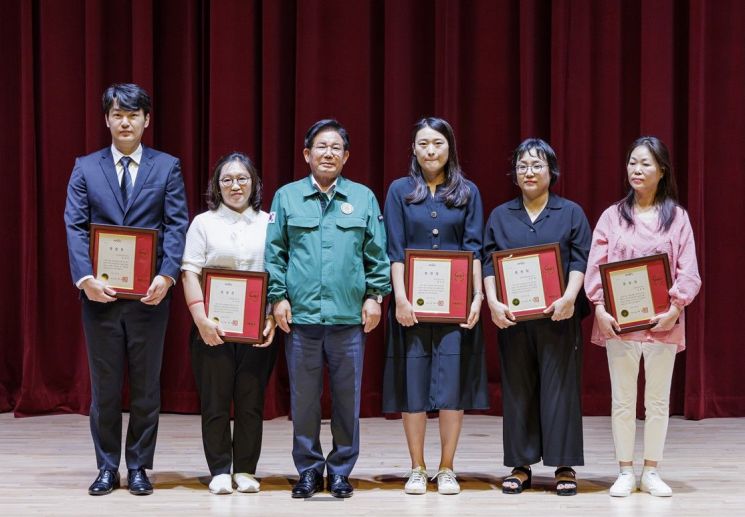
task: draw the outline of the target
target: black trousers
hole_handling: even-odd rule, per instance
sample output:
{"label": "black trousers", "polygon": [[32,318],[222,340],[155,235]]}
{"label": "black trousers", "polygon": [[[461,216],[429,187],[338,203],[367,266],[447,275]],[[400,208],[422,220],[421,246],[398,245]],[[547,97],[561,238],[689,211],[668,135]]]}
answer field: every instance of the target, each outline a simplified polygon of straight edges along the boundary
{"label": "black trousers", "polygon": [[82,295],[82,318],[86,341],[91,383],[90,427],[95,449],[98,468],[116,470],[120,465],[122,433],[122,409],[121,396],[125,368],[128,372],[130,392],[130,416],[126,439],[125,463],[129,469],[152,468],[157,435],[160,405],[160,378],[164,339],[169,315],[170,292],[158,306],[146,305],[137,300],[119,300],[109,303],[92,302]]}
{"label": "black trousers", "polygon": [[504,465],[511,467],[534,464],[542,460],[545,466],[584,465],[581,396],[582,340],[578,317],[573,318],[555,323],[549,319],[526,321],[499,332],[503,405],[503,431]]}
{"label": "black trousers", "polygon": [[[201,341],[195,326],[192,330],[190,342],[192,366],[200,398],[203,445],[207,462],[211,475],[229,474],[233,464],[233,472],[255,473],[261,450],[265,388],[274,366],[277,352],[276,342],[266,348],[257,348],[250,345],[229,342],[212,347]],[[230,426],[231,402],[234,407],[235,424],[232,438]]]}

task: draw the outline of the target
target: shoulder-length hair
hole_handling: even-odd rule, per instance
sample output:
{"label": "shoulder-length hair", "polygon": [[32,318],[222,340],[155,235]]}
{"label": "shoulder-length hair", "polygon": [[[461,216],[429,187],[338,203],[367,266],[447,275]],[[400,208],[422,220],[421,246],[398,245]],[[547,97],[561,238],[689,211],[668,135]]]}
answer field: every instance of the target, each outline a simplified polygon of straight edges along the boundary
{"label": "shoulder-length hair", "polygon": [[[652,155],[662,174],[655,193],[654,203],[657,207],[659,216],[659,224],[658,229],[667,232],[675,219],[678,203],[677,184],[675,178],[668,148],[661,140],[653,136],[643,136],[636,139],[629,148],[626,157],[626,165],[627,167],[632,153],[637,147],[644,146]],[[620,218],[629,226],[634,226],[633,215],[633,209],[635,201],[635,191],[629,184],[629,189],[625,197],[617,203],[619,210]],[[628,182],[628,172],[625,180]]]}
{"label": "shoulder-length hair", "polygon": [[[448,143],[449,149],[448,160],[445,166],[445,177],[444,190],[441,195],[447,207],[461,207],[468,203],[470,196],[470,189],[466,183],[464,175],[459,163],[455,138],[453,130],[449,123],[442,118],[432,117],[425,117],[415,123],[412,134],[412,141],[414,141],[419,130],[428,127],[444,135]],[[409,175],[415,185],[413,190],[405,198],[406,204],[418,203],[426,199],[430,192],[423,175],[415,153],[412,152],[409,167]]]}
{"label": "shoulder-length hair", "polygon": [[511,162],[512,168],[510,174],[513,183],[517,185],[517,164],[526,152],[530,155],[535,154],[539,158],[545,160],[548,166],[550,175],[550,182],[549,187],[554,185],[560,176],[560,171],[556,154],[552,147],[545,141],[539,138],[527,138],[519,144],[519,146],[514,150]]}
{"label": "shoulder-length hair", "polygon": [[253,210],[258,212],[261,208],[262,192],[262,183],[256,168],[251,160],[246,154],[239,152],[234,152],[220,157],[214,167],[212,176],[209,181],[206,194],[208,207],[211,210],[217,210],[222,202],[223,202],[219,180],[223,167],[232,162],[237,162],[244,166],[250,176],[252,188],[249,198],[249,205]]}

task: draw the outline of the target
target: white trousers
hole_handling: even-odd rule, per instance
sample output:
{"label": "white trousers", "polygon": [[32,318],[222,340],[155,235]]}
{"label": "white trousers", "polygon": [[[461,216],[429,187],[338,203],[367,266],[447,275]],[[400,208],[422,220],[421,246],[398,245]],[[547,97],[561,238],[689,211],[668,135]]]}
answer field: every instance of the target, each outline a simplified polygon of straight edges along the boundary
{"label": "white trousers", "polygon": [[644,403],[645,407],[644,444],[643,459],[653,461],[661,461],[669,421],[669,401],[672,376],[677,346],[653,342],[642,342],[611,339],[606,342],[606,346],[612,391],[612,430],[616,453],[616,457],[619,462],[633,462],[636,425],[637,382],[641,358],[644,357],[645,381]]}

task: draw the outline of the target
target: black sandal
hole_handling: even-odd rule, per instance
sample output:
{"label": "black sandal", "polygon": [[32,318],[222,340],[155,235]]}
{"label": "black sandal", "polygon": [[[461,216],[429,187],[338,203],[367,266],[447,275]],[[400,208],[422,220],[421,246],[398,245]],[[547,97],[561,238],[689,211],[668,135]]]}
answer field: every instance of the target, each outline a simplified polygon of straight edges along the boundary
{"label": "black sandal", "polygon": [[[573,468],[567,466],[556,468],[555,474],[556,490],[558,496],[573,496],[577,494],[577,490],[576,473]],[[564,485],[564,488],[559,488],[560,485]],[[560,475],[564,474],[564,476]]]}
{"label": "black sandal", "polygon": [[[532,480],[532,472],[530,466],[526,467],[524,466],[514,467],[509,476],[503,479],[502,492],[506,494],[519,494],[525,489],[530,489]],[[516,471],[524,474],[528,477],[525,481],[521,481],[520,478],[515,475]],[[516,483],[518,486],[514,488],[506,487],[504,483]]]}

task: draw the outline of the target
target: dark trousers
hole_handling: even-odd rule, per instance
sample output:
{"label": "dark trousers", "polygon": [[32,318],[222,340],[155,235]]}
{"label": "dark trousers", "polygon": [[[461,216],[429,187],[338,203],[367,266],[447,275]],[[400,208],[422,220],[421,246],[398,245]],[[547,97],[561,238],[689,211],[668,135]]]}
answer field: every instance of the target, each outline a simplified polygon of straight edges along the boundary
{"label": "dark trousers", "polygon": [[582,341],[578,321],[573,318],[559,322],[543,319],[523,322],[499,332],[503,405],[503,431],[504,465],[511,467],[534,464],[542,459],[545,466],[584,465],[581,399]]}
{"label": "dark trousers", "polygon": [[[192,366],[200,398],[203,445],[207,462],[211,475],[229,474],[233,464],[233,472],[255,473],[261,450],[263,426],[264,392],[276,359],[277,349],[275,344],[262,349],[250,345],[229,342],[216,346],[207,346],[199,337],[198,330],[193,327],[190,343]],[[235,420],[233,434],[231,438],[230,420],[231,402],[234,407]]]}
{"label": "dark trousers", "polygon": [[[286,353],[291,393],[291,407],[293,423],[293,459],[299,473],[313,467],[322,476],[325,469],[331,474],[349,476],[359,455],[359,418],[361,383],[365,336],[362,325],[295,325],[286,340]],[[321,406],[320,399],[323,388],[323,367],[325,361],[328,365],[332,402],[331,430],[333,438],[332,451],[324,458],[320,442]]]}
{"label": "dark trousers", "polygon": [[121,396],[125,367],[127,368],[130,388],[130,416],[126,439],[125,461],[129,469],[152,468],[157,435],[160,404],[160,377],[164,339],[169,313],[170,293],[158,306],[146,305],[137,300],[119,300],[109,303],[91,302],[83,294],[82,303],[82,319],[86,338],[91,384],[90,426],[99,469],[118,469],[120,463],[122,432]]}

